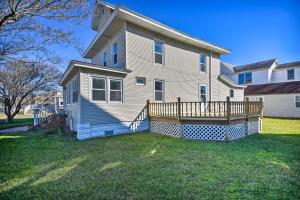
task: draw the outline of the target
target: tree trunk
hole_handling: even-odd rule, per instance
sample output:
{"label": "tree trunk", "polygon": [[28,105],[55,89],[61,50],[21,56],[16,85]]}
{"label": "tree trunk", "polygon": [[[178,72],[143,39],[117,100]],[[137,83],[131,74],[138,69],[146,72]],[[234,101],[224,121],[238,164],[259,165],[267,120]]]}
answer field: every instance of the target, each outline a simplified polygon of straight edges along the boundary
{"label": "tree trunk", "polygon": [[9,123],[13,122],[14,116],[7,116],[7,123]]}

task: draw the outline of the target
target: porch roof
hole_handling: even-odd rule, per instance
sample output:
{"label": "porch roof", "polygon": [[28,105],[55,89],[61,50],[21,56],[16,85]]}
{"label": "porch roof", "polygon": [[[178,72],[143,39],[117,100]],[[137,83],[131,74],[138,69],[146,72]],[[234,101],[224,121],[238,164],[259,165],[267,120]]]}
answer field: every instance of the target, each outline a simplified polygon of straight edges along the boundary
{"label": "porch roof", "polygon": [[92,69],[104,72],[116,73],[117,74],[126,75],[130,73],[131,72],[130,70],[113,68],[103,66],[95,64],[85,62],[74,60],[72,60],[69,64],[62,77],[60,81],[59,82],[60,85],[64,85],[66,79],[72,71],[73,71],[79,68]]}

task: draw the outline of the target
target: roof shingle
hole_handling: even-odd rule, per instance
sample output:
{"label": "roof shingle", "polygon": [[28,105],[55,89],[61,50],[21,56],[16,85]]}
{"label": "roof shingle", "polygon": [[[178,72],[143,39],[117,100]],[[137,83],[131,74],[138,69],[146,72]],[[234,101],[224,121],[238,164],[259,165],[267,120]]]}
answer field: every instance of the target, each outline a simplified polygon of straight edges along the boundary
{"label": "roof shingle", "polygon": [[300,81],[293,81],[291,82],[274,83],[255,85],[248,85],[246,89],[245,90],[245,95],[251,95],[270,94],[283,94],[296,93],[300,93]]}
{"label": "roof shingle", "polygon": [[296,61],[294,62],[286,63],[277,65],[275,69],[282,69],[292,67],[300,67],[300,61]]}
{"label": "roof shingle", "polygon": [[237,72],[249,71],[259,69],[270,68],[272,65],[277,59],[269,59],[271,60],[267,60],[254,63],[243,65],[235,67],[234,66],[234,71]]}

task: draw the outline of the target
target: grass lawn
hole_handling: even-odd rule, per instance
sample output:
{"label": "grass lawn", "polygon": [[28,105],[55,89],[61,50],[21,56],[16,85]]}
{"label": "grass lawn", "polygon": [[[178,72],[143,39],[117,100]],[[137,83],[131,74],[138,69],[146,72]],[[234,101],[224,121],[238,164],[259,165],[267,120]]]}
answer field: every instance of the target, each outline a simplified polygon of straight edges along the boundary
{"label": "grass lawn", "polygon": [[16,127],[20,126],[33,125],[33,115],[31,114],[17,115],[14,119],[12,123],[7,123],[5,122],[6,118],[6,115],[2,114],[0,114],[0,130],[3,129],[9,128]]}
{"label": "grass lawn", "polygon": [[300,199],[300,120],[264,119],[264,133],[229,143],[201,142],[183,140],[147,133],[81,141],[56,135],[46,136],[41,132],[33,132],[0,134],[0,199]]}

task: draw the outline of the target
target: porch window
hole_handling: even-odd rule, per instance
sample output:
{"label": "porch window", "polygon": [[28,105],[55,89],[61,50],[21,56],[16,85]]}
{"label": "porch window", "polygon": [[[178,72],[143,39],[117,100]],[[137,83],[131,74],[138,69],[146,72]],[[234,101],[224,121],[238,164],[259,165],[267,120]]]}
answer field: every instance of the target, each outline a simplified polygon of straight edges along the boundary
{"label": "porch window", "polygon": [[295,106],[296,108],[300,108],[300,96],[295,96]]}
{"label": "porch window", "polygon": [[78,101],[79,82],[79,78],[78,76],[74,79],[73,80],[71,84],[72,88],[72,103],[77,103]]}
{"label": "porch window", "polygon": [[200,54],[200,72],[206,72],[206,55],[204,54]]}
{"label": "porch window", "polygon": [[154,88],[155,86],[154,90],[155,88],[154,94],[155,92],[154,96],[155,94],[155,101],[163,101],[164,95],[164,82],[160,80],[155,80],[155,84]]}
{"label": "porch window", "polygon": [[113,56],[113,64],[117,64],[118,62],[118,43],[114,43],[113,46],[112,52]]}
{"label": "porch window", "polygon": [[155,44],[154,50],[155,64],[162,64],[163,62],[163,42],[157,41],[154,42]]}
{"label": "porch window", "polygon": [[294,80],[294,69],[290,69],[288,70],[287,71],[287,80]]}
{"label": "porch window", "polygon": [[105,78],[101,78],[93,77],[92,80],[92,100],[95,101],[106,101],[106,82]]}
{"label": "porch window", "polygon": [[122,100],[122,81],[120,80],[111,79],[110,82],[110,101],[115,102],[121,102]]}
{"label": "porch window", "polygon": [[207,92],[206,85],[200,85],[200,102],[206,102],[207,98]]}

